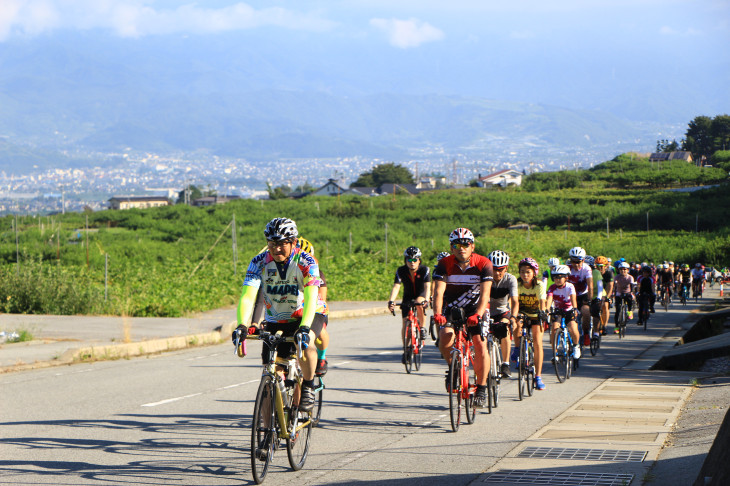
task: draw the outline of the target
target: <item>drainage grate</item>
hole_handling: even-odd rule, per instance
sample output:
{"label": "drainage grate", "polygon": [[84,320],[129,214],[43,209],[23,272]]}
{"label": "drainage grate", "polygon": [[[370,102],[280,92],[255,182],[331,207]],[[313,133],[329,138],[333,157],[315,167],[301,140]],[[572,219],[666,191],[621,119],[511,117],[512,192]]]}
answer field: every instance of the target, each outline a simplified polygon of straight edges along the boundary
{"label": "drainage grate", "polygon": [[643,462],[648,452],[646,451],[620,450],[588,449],[566,448],[532,447],[527,447],[518,454],[517,457],[524,458],[540,458],[555,459],[578,460],[601,461],[638,462]]}
{"label": "drainage grate", "polygon": [[573,472],[558,472],[538,470],[505,470],[492,473],[483,481],[487,484],[497,484],[501,483],[518,484],[541,485],[580,486],[625,486],[630,484],[633,478],[633,474],[608,474]]}

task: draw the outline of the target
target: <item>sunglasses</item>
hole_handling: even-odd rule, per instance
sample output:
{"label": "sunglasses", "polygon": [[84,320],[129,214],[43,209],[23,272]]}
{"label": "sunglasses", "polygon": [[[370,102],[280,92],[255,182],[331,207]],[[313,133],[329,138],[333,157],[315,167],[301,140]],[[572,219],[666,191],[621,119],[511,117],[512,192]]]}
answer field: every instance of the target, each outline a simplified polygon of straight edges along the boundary
{"label": "sunglasses", "polygon": [[559,275],[553,275],[553,278],[556,279],[563,278],[567,278],[567,275],[562,275],[563,274]]}
{"label": "sunglasses", "polygon": [[502,267],[493,267],[493,270],[496,271],[502,271],[506,269],[508,267],[504,266],[500,266]]}
{"label": "sunglasses", "polygon": [[408,262],[412,262],[410,263],[418,262],[418,258],[409,258],[405,260]]}
{"label": "sunglasses", "polygon": [[582,262],[584,260],[580,258],[570,258],[571,262],[576,263]]}
{"label": "sunglasses", "polygon": [[275,247],[287,245],[291,245],[294,243],[293,240],[276,240],[278,241],[271,240],[267,240],[267,242],[268,246]]}
{"label": "sunglasses", "polygon": [[596,264],[596,267],[601,268],[605,267],[605,264]]}
{"label": "sunglasses", "polygon": [[454,243],[450,246],[454,249],[468,249],[471,245],[471,243]]}

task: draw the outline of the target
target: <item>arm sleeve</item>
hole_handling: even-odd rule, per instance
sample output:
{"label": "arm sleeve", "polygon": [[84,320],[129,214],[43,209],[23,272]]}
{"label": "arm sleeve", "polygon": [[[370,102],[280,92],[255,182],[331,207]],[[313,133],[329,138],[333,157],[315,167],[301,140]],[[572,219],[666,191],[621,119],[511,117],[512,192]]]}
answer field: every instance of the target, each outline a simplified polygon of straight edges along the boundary
{"label": "arm sleeve", "polygon": [[308,286],[303,289],[304,298],[302,319],[299,327],[306,326],[311,327],[314,317],[317,305],[318,293],[319,287],[315,286]]}
{"label": "arm sleeve", "polygon": [[250,324],[251,317],[255,306],[258,289],[257,287],[249,286],[244,286],[238,306],[237,311],[237,325]]}

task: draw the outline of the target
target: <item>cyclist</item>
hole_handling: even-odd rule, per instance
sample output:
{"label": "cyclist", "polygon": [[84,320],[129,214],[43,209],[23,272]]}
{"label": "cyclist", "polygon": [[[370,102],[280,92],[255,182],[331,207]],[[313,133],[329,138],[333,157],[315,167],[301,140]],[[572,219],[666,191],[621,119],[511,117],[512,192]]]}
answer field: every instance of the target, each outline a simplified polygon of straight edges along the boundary
{"label": "cyclist", "polygon": [[695,268],[691,270],[692,278],[692,284],[693,296],[697,295],[701,295],[703,289],[705,278],[705,273],[703,267],[701,263],[696,263]]}
{"label": "cyclist", "polygon": [[[467,321],[467,333],[474,346],[474,365],[477,383],[477,392],[475,398],[475,405],[482,408],[486,401],[486,383],[490,367],[486,341],[482,336],[479,324],[480,317],[489,318],[489,298],[493,277],[492,263],[485,257],[474,253],[474,237],[471,231],[466,228],[456,228],[449,236],[452,254],[442,259],[437,265],[433,277],[435,289],[434,294],[434,320],[439,326],[439,347],[442,355],[450,366],[451,352],[455,338],[453,325],[446,316],[451,317],[451,308],[461,307],[469,317]],[[447,391],[452,387],[452,379],[447,367],[446,378]]]}
{"label": "cyclist", "polygon": [[[615,278],[614,291],[615,289],[615,298],[618,310],[618,304],[620,300],[624,301],[627,311],[628,320],[633,319],[632,305],[635,298],[633,291],[635,284],[634,278],[629,272],[629,264],[624,261],[619,264],[619,273]],[[618,322],[618,311],[615,314],[615,324]],[[614,333],[618,334],[619,330],[615,325],[614,330]]]}
{"label": "cyclist", "polygon": [[662,298],[663,299],[667,298],[671,298],[673,293],[674,283],[674,275],[668,264],[662,264],[662,270],[658,274],[658,284]]}
{"label": "cyclist", "polygon": [[[594,284],[593,288],[593,292],[590,297],[590,313],[593,323],[593,336],[598,338],[600,334],[601,324],[602,303],[604,296],[603,276],[599,270],[595,267],[595,258],[591,256],[586,256],[585,263],[591,268],[592,276]],[[590,344],[590,335],[587,340],[589,346]]]}
{"label": "cyclist", "polygon": [[[232,335],[234,339],[246,333],[255,335],[260,330],[251,320],[258,289],[261,288],[266,307],[265,314],[265,329],[270,332],[283,331],[286,336],[300,335],[304,359],[300,361],[303,378],[299,409],[306,412],[311,411],[315,400],[313,379],[317,354],[314,346],[307,346],[320,336],[326,317],[327,309],[325,304],[318,299],[318,289],[321,284],[318,264],[312,256],[296,246],[298,234],[296,223],[289,218],[274,218],[265,226],[264,235],[267,240],[267,250],[251,259],[243,285],[243,290],[237,311],[238,326]],[[279,351],[282,356],[290,355],[291,346],[286,342]],[[251,323],[246,330],[245,323]]]}
{"label": "cyclist", "polygon": [[[656,313],[654,308],[656,297],[655,290],[655,281],[652,275],[651,267],[647,266],[642,268],[642,275],[639,276],[637,283],[637,294],[648,294],[649,298],[650,310],[651,313]],[[641,322],[638,323],[640,326]]]}
{"label": "cyclist", "polygon": [[555,341],[555,336],[557,331],[561,326],[561,316],[565,317],[566,325],[575,345],[574,346],[573,357],[578,360],[581,356],[581,352],[579,344],[579,334],[578,327],[575,317],[575,312],[577,304],[576,291],[574,285],[568,281],[570,270],[568,266],[564,265],[558,265],[552,273],[555,283],[551,285],[547,291],[547,300],[546,304],[548,308],[554,307],[556,313],[552,316],[553,322],[550,337],[551,346]]}
{"label": "cyclist", "polygon": [[[541,378],[543,359],[543,327],[542,322],[547,322],[546,308],[546,287],[542,280],[537,278],[539,271],[538,263],[534,259],[527,257],[520,261],[518,265],[519,274],[518,287],[519,310],[528,317],[533,339],[535,371],[535,387],[539,390],[544,390],[546,387]],[[515,348],[519,350],[523,323],[518,321],[515,330]]]}
{"label": "cyclist", "polygon": [[600,322],[601,320],[600,332],[602,335],[606,335],[606,326],[609,318],[611,299],[614,287],[614,269],[610,263],[610,259],[604,256],[598,256],[595,260],[595,265],[600,274],[603,285],[604,294],[601,305],[601,309]]}
{"label": "cyclist", "polygon": [[693,277],[692,272],[688,264],[684,264],[681,268],[677,275],[677,278],[681,285],[680,291],[684,293],[684,289],[686,288],[686,295],[689,295],[689,289],[691,288]]}
{"label": "cyclist", "polygon": [[552,282],[552,272],[556,266],[560,264],[560,260],[556,257],[553,257],[548,260],[548,268],[543,272],[542,277],[542,281],[547,289],[548,284]]}
{"label": "cyclist", "polygon": [[574,247],[569,251],[570,263],[570,272],[569,281],[575,286],[577,302],[577,308],[580,313],[584,338],[584,345],[590,346],[590,322],[591,318],[590,307],[591,299],[594,284],[592,270],[585,262],[586,252],[582,247]]}
{"label": "cyclist", "polygon": [[[328,321],[328,316],[325,314],[325,321],[321,332],[319,336],[315,341],[315,346],[317,350],[317,362],[315,374],[321,376],[326,375],[328,368],[328,363],[326,359],[326,352],[329,344]],[[326,305],[327,289],[327,283],[323,272],[320,268],[320,277],[321,283],[318,292],[318,299]],[[310,241],[300,237],[297,240],[297,244],[305,253],[309,253],[314,259],[314,248]]]}
{"label": "cyclist", "polygon": [[[393,313],[395,306],[395,300],[400,290],[401,285],[403,285],[403,295],[401,308],[402,320],[402,326],[401,335],[403,346],[405,346],[406,329],[409,324],[408,315],[410,310],[409,303],[414,300],[420,303],[426,302],[431,284],[431,273],[429,268],[421,263],[421,250],[413,245],[404,250],[404,265],[399,267],[396,271],[394,282],[388,303],[389,310]],[[426,330],[424,326],[424,306],[417,306],[415,310],[417,320],[421,326],[421,338],[425,340],[426,336]],[[402,355],[402,364],[406,362],[405,351]]]}
{"label": "cyclist", "polygon": [[[494,250],[486,257],[491,261],[493,270],[493,280],[490,293],[490,311],[492,315],[493,323],[490,330],[500,341],[501,352],[503,361],[500,368],[502,376],[511,377],[509,362],[512,332],[515,327],[515,317],[519,311],[518,288],[517,279],[506,270],[510,260],[508,254],[500,250]],[[511,357],[514,362],[517,358],[518,350],[516,347]]]}

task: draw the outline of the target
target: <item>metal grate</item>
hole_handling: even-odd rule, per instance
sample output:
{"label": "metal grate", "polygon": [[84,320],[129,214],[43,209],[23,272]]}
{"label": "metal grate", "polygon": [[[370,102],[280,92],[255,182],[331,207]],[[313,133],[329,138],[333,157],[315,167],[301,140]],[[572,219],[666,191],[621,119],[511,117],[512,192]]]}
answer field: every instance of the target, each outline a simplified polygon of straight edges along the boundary
{"label": "metal grate", "polygon": [[541,485],[580,486],[625,486],[630,484],[634,476],[633,474],[610,474],[575,472],[561,472],[537,470],[505,470],[492,473],[483,481],[487,484],[497,484],[501,483],[518,484]]}
{"label": "metal grate", "polygon": [[555,459],[578,460],[601,461],[638,462],[643,462],[648,452],[646,451],[621,450],[588,449],[566,448],[532,447],[527,447],[518,454],[517,457],[524,458],[540,458]]}

